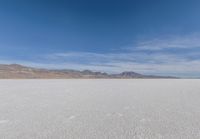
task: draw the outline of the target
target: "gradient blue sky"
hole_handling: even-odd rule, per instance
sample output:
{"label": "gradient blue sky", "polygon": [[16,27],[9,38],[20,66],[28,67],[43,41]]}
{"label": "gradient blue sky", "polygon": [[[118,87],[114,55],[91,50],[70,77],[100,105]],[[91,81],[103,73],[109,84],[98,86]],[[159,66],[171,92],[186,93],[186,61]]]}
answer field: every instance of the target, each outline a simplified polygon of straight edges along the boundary
{"label": "gradient blue sky", "polygon": [[168,75],[172,75],[184,77],[200,77],[200,1],[196,0],[0,0],[0,63],[17,63],[32,66],[51,68],[88,69],[99,71],[113,72],[130,71],[134,71],[147,74]]}

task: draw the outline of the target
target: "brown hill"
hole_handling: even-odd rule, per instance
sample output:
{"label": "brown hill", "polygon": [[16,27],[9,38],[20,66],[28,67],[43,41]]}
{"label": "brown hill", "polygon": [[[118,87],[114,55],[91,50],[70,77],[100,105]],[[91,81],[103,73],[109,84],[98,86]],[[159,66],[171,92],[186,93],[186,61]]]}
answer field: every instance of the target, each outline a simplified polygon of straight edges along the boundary
{"label": "brown hill", "polygon": [[61,79],[80,78],[117,78],[121,79],[132,78],[175,78],[173,77],[158,76],[148,75],[143,75],[138,73],[132,72],[123,72],[119,74],[110,74],[99,72],[95,72],[88,70],[81,71],[73,70],[55,70],[43,69],[28,67],[16,64],[12,64],[8,65],[4,64],[0,64],[0,79]]}

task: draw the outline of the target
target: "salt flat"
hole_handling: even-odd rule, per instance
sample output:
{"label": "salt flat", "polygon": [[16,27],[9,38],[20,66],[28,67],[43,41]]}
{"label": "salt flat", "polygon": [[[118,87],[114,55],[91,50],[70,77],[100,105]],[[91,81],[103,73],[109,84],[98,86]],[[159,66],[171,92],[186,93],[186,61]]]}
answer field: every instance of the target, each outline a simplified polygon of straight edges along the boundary
{"label": "salt flat", "polygon": [[122,79],[117,80],[107,79],[79,79],[72,79],[68,80],[0,80],[0,139],[200,139],[200,80],[168,79],[134,79],[130,80]]}

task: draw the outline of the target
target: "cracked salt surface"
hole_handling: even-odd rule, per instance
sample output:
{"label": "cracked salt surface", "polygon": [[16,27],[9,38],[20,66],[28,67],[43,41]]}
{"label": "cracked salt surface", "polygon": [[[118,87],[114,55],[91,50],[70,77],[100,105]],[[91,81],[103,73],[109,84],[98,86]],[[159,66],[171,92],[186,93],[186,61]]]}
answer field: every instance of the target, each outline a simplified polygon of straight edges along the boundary
{"label": "cracked salt surface", "polygon": [[77,139],[83,138],[92,139],[148,139],[200,139],[200,100],[199,102],[200,94],[200,80],[187,80],[179,79],[167,80],[163,79],[149,80],[110,80],[92,80],[94,79],[84,80],[0,80],[0,139],[14,139],[18,138],[23,139],[66,139],[70,138]]}

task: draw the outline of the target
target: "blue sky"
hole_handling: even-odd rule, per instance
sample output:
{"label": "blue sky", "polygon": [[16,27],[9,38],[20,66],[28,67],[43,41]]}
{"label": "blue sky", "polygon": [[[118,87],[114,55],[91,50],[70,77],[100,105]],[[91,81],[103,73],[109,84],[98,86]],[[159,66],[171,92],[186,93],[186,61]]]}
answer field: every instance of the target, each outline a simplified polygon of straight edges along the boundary
{"label": "blue sky", "polygon": [[0,0],[0,63],[17,63],[32,66],[50,68],[85,69],[89,69],[97,71],[115,72],[128,71],[133,71],[147,74],[168,75],[172,75],[184,77],[200,77],[200,1],[196,0]]}

